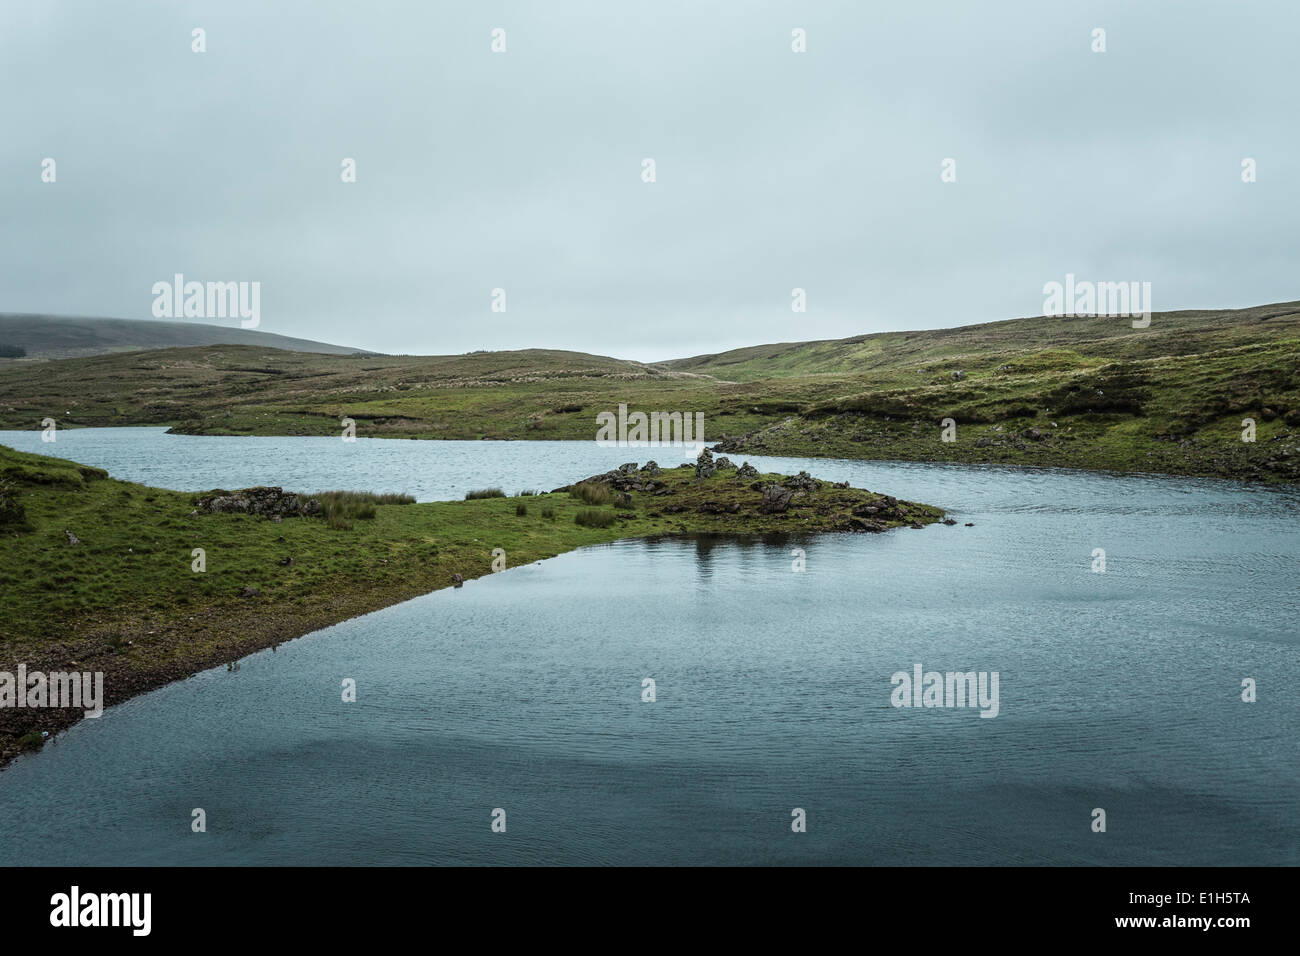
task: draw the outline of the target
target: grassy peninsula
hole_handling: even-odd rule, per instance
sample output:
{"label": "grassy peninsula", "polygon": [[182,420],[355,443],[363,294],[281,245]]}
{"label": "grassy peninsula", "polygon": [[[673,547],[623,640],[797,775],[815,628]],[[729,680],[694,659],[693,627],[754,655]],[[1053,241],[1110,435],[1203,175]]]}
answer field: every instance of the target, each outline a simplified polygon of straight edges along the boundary
{"label": "grassy peninsula", "polygon": [[[106,705],[319,628],[493,571],[493,549],[502,549],[509,568],[589,545],[626,538],[691,533],[749,534],[883,531],[902,526],[919,528],[943,519],[941,509],[800,476],[766,475],[705,454],[695,467],[627,466],[550,492],[515,494],[480,492],[464,502],[408,503],[402,496],[339,492],[296,496],[278,489],[182,493],[116,480],[97,467],[0,448],[0,671],[103,671]],[[81,718],[81,711],[0,708],[0,764]],[[202,549],[204,570],[195,570],[195,549]]]}

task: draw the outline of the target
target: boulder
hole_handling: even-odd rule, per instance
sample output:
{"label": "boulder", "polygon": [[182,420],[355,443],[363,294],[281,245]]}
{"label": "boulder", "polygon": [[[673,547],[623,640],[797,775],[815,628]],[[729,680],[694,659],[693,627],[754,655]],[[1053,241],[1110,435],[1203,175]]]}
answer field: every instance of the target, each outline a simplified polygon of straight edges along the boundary
{"label": "boulder", "polygon": [[749,479],[758,478],[759,472],[746,461],[740,467],[737,472],[737,479]]}
{"label": "boulder", "polygon": [[769,514],[787,512],[794,490],[785,488],[780,485],[768,485],[762,488],[762,498],[760,506],[761,512]]}
{"label": "boulder", "polygon": [[700,453],[695,464],[695,472],[697,479],[705,479],[713,476],[717,469],[711,451],[707,448],[703,448]]}
{"label": "boulder", "polygon": [[271,519],[278,517],[310,516],[320,513],[320,503],[316,500],[293,493],[286,493],[279,487],[264,487],[260,486],[231,492],[220,491],[200,497],[196,503],[199,510],[211,513],[247,513]]}
{"label": "boulder", "polygon": [[805,471],[800,471],[796,476],[786,479],[785,484],[794,489],[806,491],[812,491],[819,490],[822,486],[821,482],[811,477],[809,473]]}

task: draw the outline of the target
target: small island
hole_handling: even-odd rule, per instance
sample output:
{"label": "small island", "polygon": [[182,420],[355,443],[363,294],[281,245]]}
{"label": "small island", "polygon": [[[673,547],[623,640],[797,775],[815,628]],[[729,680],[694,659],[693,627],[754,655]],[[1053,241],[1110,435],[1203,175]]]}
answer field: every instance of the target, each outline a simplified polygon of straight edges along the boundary
{"label": "small island", "polygon": [[[488,488],[469,492],[463,501],[416,503],[406,495],[332,491],[305,495],[270,487],[193,494],[115,480],[102,469],[0,447],[0,603],[0,672],[102,672],[105,706],[344,620],[500,570],[541,560],[584,546],[631,538],[696,534],[750,535],[883,532],[896,528],[918,529],[946,519],[942,509],[800,474],[767,474],[703,450],[695,462],[672,467],[634,463],[549,491]],[[81,709],[0,707],[0,766],[83,718]]]}

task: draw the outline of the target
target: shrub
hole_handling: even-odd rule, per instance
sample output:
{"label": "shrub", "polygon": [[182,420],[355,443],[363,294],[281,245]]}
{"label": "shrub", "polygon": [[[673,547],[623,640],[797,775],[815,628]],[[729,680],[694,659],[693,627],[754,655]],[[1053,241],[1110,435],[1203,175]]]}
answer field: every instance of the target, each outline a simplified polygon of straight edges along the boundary
{"label": "shrub", "polygon": [[506,497],[501,488],[485,488],[483,489],[472,489],[465,494],[465,500],[470,500],[502,497]]}
{"label": "shrub", "polygon": [[19,496],[19,490],[14,483],[6,479],[0,479],[0,528],[25,530],[29,529],[24,505]]}
{"label": "shrub", "polygon": [[614,524],[615,516],[613,512],[598,508],[582,508],[575,513],[575,523],[585,527],[604,528]]}
{"label": "shrub", "polygon": [[585,503],[591,505],[601,505],[610,503],[612,499],[611,491],[607,485],[589,482],[580,482],[569,489],[570,496],[581,500]]}

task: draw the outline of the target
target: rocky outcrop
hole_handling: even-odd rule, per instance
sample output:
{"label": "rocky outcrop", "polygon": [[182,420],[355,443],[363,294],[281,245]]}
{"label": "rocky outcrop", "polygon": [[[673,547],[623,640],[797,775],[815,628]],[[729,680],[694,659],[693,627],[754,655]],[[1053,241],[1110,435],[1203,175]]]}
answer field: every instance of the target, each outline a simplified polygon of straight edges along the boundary
{"label": "rocky outcrop", "polygon": [[703,448],[700,453],[695,464],[695,472],[697,479],[706,479],[713,476],[717,470],[712,453],[708,448]]}
{"label": "rocky outcrop", "polygon": [[811,477],[807,471],[800,471],[796,476],[786,479],[784,483],[791,488],[798,490],[809,491],[813,491],[820,490],[822,486],[821,482]]}
{"label": "rocky outcrop", "polygon": [[760,506],[760,511],[767,514],[787,512],[794,493],[792,489],[786,488],[779,485],[766,485],[761,490],[762,498]]}
{"label": "rocky outcrop", "polygon": [[[660,467],[653,461],[649,461],[639,469],[635,463],[626,464],[615,470],[589,477],[576,484],[606,484],[614,491],[627,493],[633,491],[659,495],[671,493],[671,489],[663,482],[654,479],[662,473]],[[566,486],[554,489],[557,493],[567,491],[574,486]]]}
{"label": "rocky outcrop", "polygon": [[200,511],[210,513],[243,513],[262,516],[269,519],[299,516],[312,516],[320,513],[321,508],[318,500],[291,493],[286,493],[279,487],[264,487],[260,486],[231,492],[219,491],[198,498],[196,503]]}
{"label": "rocky outcrop", "polygon": [[757,478],[760,472],[746,461],[740,467],[737,471],[737,479],[750,479]]}

